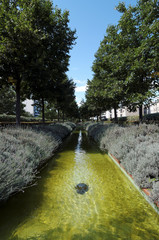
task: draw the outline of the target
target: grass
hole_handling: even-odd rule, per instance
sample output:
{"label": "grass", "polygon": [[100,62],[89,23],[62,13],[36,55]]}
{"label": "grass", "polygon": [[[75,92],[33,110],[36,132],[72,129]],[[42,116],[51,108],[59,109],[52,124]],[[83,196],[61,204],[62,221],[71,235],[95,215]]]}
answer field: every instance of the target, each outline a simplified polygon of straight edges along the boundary
{"label": "grass", "polygon": [[23,191],[28,185],[28,184],[32,183],[35,178],[38,171],[39,166],[48,158],[52,156],[55,151],[59,146],[62,142],[62,139],[68,135],[73,129],[75,125],[71,123],[65,123],[63,124],[55,124],[47,126],[43,125],[39,126],[35,126],[32,128],[24,128],[20,127],[18,128],[14,127],[2,128],[0,130],[0,153],[1,151],[0,160],[0,202],[8,199],[10,195],[16,192]]}
{"label": "grass", "polygon": [[141,124],[138,126],[128,126],[122,127],[115,124],[104,124],[99,123],[97,124],[90,124],[86,127],[88,131],[89,136],[93,138],[99,145],[102,150],[108,151],[118,158],[124,167],[133,177],[136,183],[142,188],[151,188],[151,198],[155,201],[159,201],[159,129],[157,125],[151,125]]}

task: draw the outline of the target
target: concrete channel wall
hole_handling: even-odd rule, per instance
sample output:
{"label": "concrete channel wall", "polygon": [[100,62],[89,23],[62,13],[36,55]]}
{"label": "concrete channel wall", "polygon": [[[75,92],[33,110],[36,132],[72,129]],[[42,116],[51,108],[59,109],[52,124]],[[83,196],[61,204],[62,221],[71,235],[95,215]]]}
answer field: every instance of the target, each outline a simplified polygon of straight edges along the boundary
{"label": "concrete channel wall", "polygon": [[121,165],[119,160],[109,152],[108,151],[108,155],[113,161],[120,169],[131,182],[140,193],[146,200],[154,209],[159,215],[159,202],[156,202],[154,203],[150,200],[149,195],[150,197],[150,192],[146,189],[142,189],[136,185],[131,174],[128,173],[122,165]]}

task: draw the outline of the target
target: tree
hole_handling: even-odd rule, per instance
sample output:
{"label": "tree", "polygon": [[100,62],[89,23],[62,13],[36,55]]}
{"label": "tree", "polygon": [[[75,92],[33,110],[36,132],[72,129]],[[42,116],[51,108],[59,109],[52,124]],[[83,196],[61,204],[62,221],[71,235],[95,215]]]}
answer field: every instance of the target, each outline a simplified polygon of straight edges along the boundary
{"label": "tree", "polygon": [[21,11],[22,6],[19,1],[1,1],[0,10],[0,71],[1,83],[8,85],[7,84],[9,76],[15,81],[16,95],[16,114],[17,118],[16,119],[18,125],[20,122],[20,90],[21,84],[25,70],[28,64],[28,57],[29,53],[32,49],[32,44],[35,39],[35,35],[30,27],[29,20],[24,16],[27,15],[27,11]]}
{"label": "tree", "polygon": [[7,89],[4,87],[3,86],[0,90],[0,114],[4,114],[13,115],[15,114],[15,103],[16,95],[14,90],[10,87]]}
{"label": "tree", "polygon": [[51,120],[52,121],[56,119],[57,119],[57,112],[54,104],[50,102],[51,103],[45,102],[45,116],[47,120]]}
{"label": "tree", "polygon": [[[9,85],[6,87],[2,86],[0,89],[0,114],[15,115],[15,111],[16,97],[16,93],[13,87]],[[21,109],[23,114],[25,113],[24,109],[25,105],[24,105],[21,100],[20,106],[21,104]]]}
{"label": "tree", "polygon": [[71,31],[67,24],[69,23],[68,16],[68,12],[61,13],[61,10],[54,8],[50,0],[45,0],[7,0],[9,1],[2,0],[0,6],[0,79],[1,83],[6,84],[10,76],[15,80],[16,90],[16,108],[17,124],[20,124],[20,92],[26,90],[28,94],[32,94],[42,98],[45,98],[48,93],[49,85],[53,86],[52,82],[57,81],[59,75],[67,70],[69,56],[69,52],[75,39],[74,35],[76,31]]}
{"label": "tree", "polygon": [[47,24],[47,37],[44,39],[43,44],[40,50],[41,54],[37,56],[33,69],[34,69],[32,77],[33,77],[33,81],[31,83],[30,87],[33,93],[31,96],[32,98],[40,100],[42,104],[42,110],[43,122],[45,121],[44,110],[44,105],[45,107],[44,101],[51,101],[51,102],[55,101],[57,88],[60,86],[62,89],[62,82],[65,77],[65,73],[68,69],[69,59],[69,51],[72,47],[72,45],[75,39],[74,35],[76,31],[71,31],[68,26],[69,21],[68,18],[68,13],[67,11],[62,14],[60,9],[55,9],[54,15],[51,15],[47,23],[44,24],[43,21],[39,21],[41,13],[37,16],[36,10],[34,16],[35,21],[34,25],[40,28],[44,26],[45,30]]}
{"label": "tree", "polygon": [[149,104],[156,91],[157,81],[152,77],[152,72],[157,72],[157,66],[156,61],[158,57],[157,50],[158,44],[156,40],[157,35],[158,15],[158,5],[157,1],[149,0],[142,0],[138,2],[136,7],[131,7],[130,5],[127,9],[123,3],[118,5],[117,9],[123,13],[118,25],[120,30],[119,35],[121,42],[121,50],[123,53],[123,60],[125,63],[127,76],[125,82],[127,94],[127,98],[125,104],[132,110],[139,106],[139,116],[142,121],[142,105],[146,103]]}
{"label": "tree", "polygon": [[80,118],[82,121],[87,120],[89,120],[90,116],[91,117],[93,113],[91,113],[91,112],[86,101],[82,100],[80,104],[79,110]]}
{"label": "tree", "polygon": [[73,100],[70,104],[67,110],[66,115],[67,118],[73,120],[77,120],[78,119],[79,121],[80,118],[79,113],[79,109],[77,104],[75,100]]}
{"label": "tree", "polygon": [[127,105],[131,111],[139,107],[140,111],[139,117],[142,121],[142,105],[150,103],[152,97],[154,97],[158,86],[158,57],[157,50],[159,46],[157,40],[158,30],[157,32],[159,11],[157,0],[140,0],[135,7],[130,6],[126,7],[124,3],[120,3],[117,7],[117,11],[121,11],[122,15],[117,26],[110,26],[107,28],[106,35],[101,43],[99,48],[96,54],[92,69],[94,73],[92,81],[87,91],[87,95],[92,102],[93,107],[101,106],[100,100],[101,102],[102,100],[107,107],[114,108],[116,118],[116,109],[120,103]]}
{"label": "tree", "polygon": [[[99,49],[95,55],[95,60],[93,63],[92,69],[94,73],[93,79],[91,84],[93,89],[92,90],[92,97],[96,97],[96,101],[98,105],[100,104],[101,111],[102,110],[107,110],[113,108],[114,108],[115,114],[115,119],[117,119],[117,115],[116,110],[118,107],[119,103],[123,100],[125,96],[124,87],[124,83],[125,71],[123,71],[123,68],[120,63],[121,61],[121,57],[119,53],[119,44],[118,27],[113,25],[112,25],[108,27],[106,32],[107,34],[104,38],[100,45]],[[91,92],[88,88],[88,90],[90,96]],[[88,86],[90,85],[89,83]],[[96,104],[95,105],[97,108]]]}
{"label": "tree", "polygon": [[64,77],[63,82],[58,83],[58,85],[56,85],[56,92],[55,97],[56,107],[58,111],[58,120],[59,122],[60,115],[60,111],[62,111],[63,119],[64,122],[64,115],[66,115],[72,112],[72,108],[73,110],[75,106],[75,85],[72,79],[68,79],[68,78],[66,75],[65,78]]}

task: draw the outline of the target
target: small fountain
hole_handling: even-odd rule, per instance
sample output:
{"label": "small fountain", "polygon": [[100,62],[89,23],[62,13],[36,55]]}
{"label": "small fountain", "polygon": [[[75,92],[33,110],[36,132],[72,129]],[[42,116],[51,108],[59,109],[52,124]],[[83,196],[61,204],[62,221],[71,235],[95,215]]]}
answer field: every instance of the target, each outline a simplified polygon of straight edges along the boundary
{"label": "small fountain", "polygon": [[83,194],[88,191],[89,188],[88,185],[87,185],[84,183],[81,183],[77,184],[75,188],[78,194]]}

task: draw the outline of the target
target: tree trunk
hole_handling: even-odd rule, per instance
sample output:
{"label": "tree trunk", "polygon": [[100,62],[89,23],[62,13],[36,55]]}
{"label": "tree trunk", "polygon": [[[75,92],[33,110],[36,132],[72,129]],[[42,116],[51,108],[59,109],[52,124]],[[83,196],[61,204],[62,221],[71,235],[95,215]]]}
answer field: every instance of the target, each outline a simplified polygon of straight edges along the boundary
{"label": "tree trunk", "polygon": [[142,105],[140,105],[139,108],[139,121],[141,122],[143,118]]}
{"label": "tree trunk", "polygon": [[64,119],[65,115],[63,110],[63,123],[65,119],[65,117]]}
{"label": "tree trunk", "polygon": [[60,110],[58,108],[58,123],[60,120]]}
{"label": "tree trunk", "polygon": [[100,122],[102,119],[102,113],[100,113]]}
{"label": "tree trunk", "polygon": [[44,102],[44,98],[42,96],[42,122],[45,123],[45,109]]}
{"label": "tree trunk", "polygon": [[20,109],[21,111],[20,106],[20,81],[21,80],[17,79],[16,86],[16,125],[19,126],[20,124],[20,111],[21,113]]}
{"label": "tree trunk", "polygon": [[117,110],[115,106],[114,108],[114,114],[115,122],[117,122]]}

